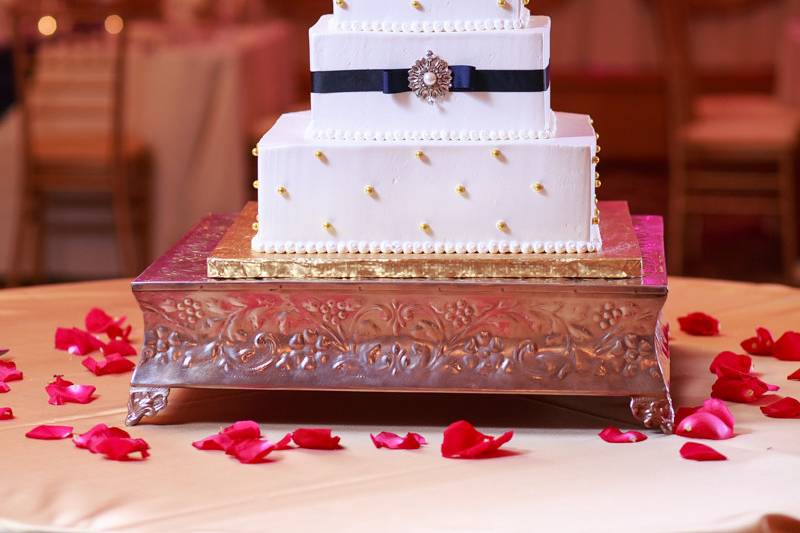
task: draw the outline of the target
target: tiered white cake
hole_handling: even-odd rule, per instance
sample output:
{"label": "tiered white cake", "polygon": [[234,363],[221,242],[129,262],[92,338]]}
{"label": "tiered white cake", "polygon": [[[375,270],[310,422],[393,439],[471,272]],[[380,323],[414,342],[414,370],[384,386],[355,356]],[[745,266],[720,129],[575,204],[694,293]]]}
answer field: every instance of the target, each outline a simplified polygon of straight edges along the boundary
{"label": "tiered white cake", "polygon": [[550,19],[530,15],[524,0],[334,0],[334,15],[325,16],[310,30],[312,111],[285,115],[259,142],[259,229],[253,240],[253,250],[274,253],[573,253],[597,251],[601,245],[595,194],[596,136],[588,116],[550,111],[549,54]]}

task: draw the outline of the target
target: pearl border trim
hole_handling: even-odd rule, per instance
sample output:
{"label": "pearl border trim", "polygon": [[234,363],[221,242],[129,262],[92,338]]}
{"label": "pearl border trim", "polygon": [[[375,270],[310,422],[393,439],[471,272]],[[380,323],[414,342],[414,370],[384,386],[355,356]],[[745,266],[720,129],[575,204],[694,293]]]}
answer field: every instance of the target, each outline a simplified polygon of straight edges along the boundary
{"label": "pearl border trim", "polygon": [[464,21],[459,20],[411,22],[369,21],[334,21],[333,25],[336,30],[346,32],[376,32],[399,33],[430,33],[453,32],[484,31],[517,30],[527,27],[531,15],[526,9],[522,19],[513,20],[505,19],[470,20]]}
{"label": "pearl border trim", "polygon": [[308,138],[319,140],[364,141],[462,141],[466,142],[475,141],[504,141],[550,139],[556,136],[557,130],[556,114],[551,111],[550,128],[543,130],[443,130],[419,131],[415,130],[377,131],[372,131],[329,129],[315,129],[312,123],[307,134]]}
{"label": "pearl border trim", "polygon": [[252,240],[252,250],[259,253],[298,254],[441,254],[559,254],[594,253],[602,249],[601,241],[541,241],[529,242],[507,241],[469,242],[415,241],[395,242],[339,241],[298,242],[289,241],[266,242],[262,245],[257,234]]}

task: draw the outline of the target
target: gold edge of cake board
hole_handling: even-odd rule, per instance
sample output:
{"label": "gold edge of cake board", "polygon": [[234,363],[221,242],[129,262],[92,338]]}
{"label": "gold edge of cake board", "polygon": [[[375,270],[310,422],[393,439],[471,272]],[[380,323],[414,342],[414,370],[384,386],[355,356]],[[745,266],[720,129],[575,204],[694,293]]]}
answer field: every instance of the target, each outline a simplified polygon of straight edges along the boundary
{"label": "gold edge of cake board", "polygon": [[320,254],[310,255],[257,253],[251,250],[251,240],[255,233],[253,225],[256,219],[257,203],[248,202],[207,260],[208,277],[216,279],[422,279],[579,278],[596,278],[619,279],[642,277],[642,255],[626,202],[600,202],[600,231],[604,247],[599,253],[571,254],[422,254],[406,255],[384,254]]}

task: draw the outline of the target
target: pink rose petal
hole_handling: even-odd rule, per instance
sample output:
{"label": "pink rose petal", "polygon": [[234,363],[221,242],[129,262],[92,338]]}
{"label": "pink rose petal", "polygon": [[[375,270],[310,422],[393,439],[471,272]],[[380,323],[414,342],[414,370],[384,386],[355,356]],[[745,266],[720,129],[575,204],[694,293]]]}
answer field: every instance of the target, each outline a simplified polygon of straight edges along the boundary
{"label": "pink rose petal", "polygon": [[785,397],[766,406],[763,406],[759,409],[767,416],[773,418],[800,418],[800,401],[792,397]]}
{"label": "pink rose petal", "polygon": [[18,370],[14,362],[4,361],[0,361],[0,382],[4,382],[17,381],[23,379],[23,375],[21,371]]}
{"label": "pink rose petal", "polygon": [[688,334],[696,336],[714,336],[719,335],[720,331],[719,321],[715,318],[707,314],[699,312],[695,312],[683,317],[678,318],[679,325],[681,330]]}
{"label": "pink rose petal", "polygon": [[292,441],[292,433],[288,433],[275,444],[275,451],[291,449],[290,445]]}
{"label": "pink rose petal", "polygon": [[95,375],[100,376],[114,374],[120,374],[129,372],[135,368],[135,363],[128,359],[118,354],[110,354],[101,359],[97,360],[88,355],[82,362],[82,365]]}
{"label": "pink rose petal", "polygon": [[85,433],[73,437],[73,441],[76,447],[83,449],[87,449],[93,453],[98,453],[97,448],[97,444],[104,439],[112,437],[130,438],[130,435],[123,429],[115,427],[110,427],[102,423],[96,425]]}
{"label": "pink rose petal", "polygon": [[737,354],[729,351],[725,351],[718,354],[712,362],[709,369],[711,373],[715,374],[719,377],[735,377],[750,374],[752,367],[752,360],[749,356]]}
{"label": "pink rose petal", "polygon": [[418,449],[423,445],[427,444],[426,438],[416,433],[409,432],[405,437],[389,432],[382,432],[375,435],[370,435],[372,441],[376,448],[386,448],[394,450],[411,450]]}
{"label": "pink rose petal", "polygon": [[131,460],[130,454],[139,453],[142,460],[149,456],[149,445],[145,440],[138,438],[129,438],[113,436],[92,440],[92,452],[104,455],[108,460],[122,461]]}
{"label": "pink rose petal", "polygon": [[65,380],[60,376],[55,376],[55,380],[46,386],[45,389],[49,397],[49,403],[52,405],[62,405],[66,403],[71,403],[86,404],[95,399],[93,395],[96,389],[93,385],[77,385],[72,382]]}
{"label": "pink rose petal", "polygon": [[125,317],[114,319],[101,309],[97,308],[93,308],[86,314],[85,321],[86,330],[91,333],[105,333],[111,339],[122,338],[127,339],[132,327],[130,325],[123,329],[123,325],[126,319]]}
{"label": "pink rose petal", "polygon": [[462,420],[452,424],[445,429],[441,450],[442,456],[449,458],[476,459],[490,457],[504,444],[511,440],[514,431],[509,431],[498,437],[492,437],[478,432],[469,422]]}
{"label": "pink rose petal", "polygon": [[754,376],[741,376],[739,377],[726,377],[720,378],[713,384],[711,393],[712,397],[725,400],[742,403],[752,403],[756,401],[760,398],[767,392],[771,390],[770,386]]}
{"label": "pink rose petal", "polygon": [[57,440],[69,438],[73,432],[73,427],[69,426],[45,425],[40,425],[28,431],[25,435],[27,438],[43,440]]}
{"label": "pink rose petal", "polygon": [[266,440],[260,439],[249,439],[235,442],[226,452],[229,455],[234,456],[240,463],[247,464],[254,464],[264,462],[266,456],[276,449],[276,445]]}
{"label": "pink rose petal", "polygon": [[58,327],[55,333],[55,348],[59,350],[63,350],[75,355],[86,355],[101,349],[105,344],[93,335],[78,328],[62,328]]}
{"label": "pink rose petal", "polygon": [[800,333],[792,331],[786,331],[775,343],[773,352],[775,357],[780,360],[789,361],[800,361]]}
{"label": "pink rose petal", "polygon": [[239,421],[221,430],[216,434],[192,443],[195,448],[202,450],[213,450],[226,451],[237,443],[242,441],[260,439],[261,433],[258,423],[251,421]]}
{"label": "pink rose petal", "polygon": [[704,402],[702,406],[691,408],[681,408],[675,416],[675,433],[683,437],[719,440],[730,438],[734,436],[734,417],[724,402],[713,398]]}
{"label": "pink rose petal", "polygon": [[11,408],[7,407],[4,407],[0,408],[0,420],[9,420],[14,418],[13,412]]}
{"label": "pink rose petal", "polygon": [[686,442],[680,450],[680,455],[685,459],[697,461],[718,461],[727,460],[727,458],[712,448],[703,444],[691,442]]}
{"label": "pink rose petal", "polygon": [[607,427],[599,433],[600,438],[609,443],[634,443],[643,441],[647,439],[647,436],[640,432],[636,431],[632,431],[622,432],[618,427]]}
{"label": "pink rose petal", "polygon": [[102,352],[106,355],[117,354],[123,356],[132,356],[137,354],[136,349],[131,344],[124,340],[120,339],[115,339],[110,341],[101,348]]}
{"label": "pink rose petal", "polygon": [[769,330],[762,327],[756,328],[756,336],[743,340],[740,345],[746,352],[752,355],[765,356],[773,355],[774,343],[773,338]]}
{"label": "pink rose petal", "polygon": [[335,450],[341,448],[340,441],[340,437],[332,435],[332,430],[327,428],[301,428],[296,430],[292,434],[292,438],[295,444],[301,448],[321,450]]}

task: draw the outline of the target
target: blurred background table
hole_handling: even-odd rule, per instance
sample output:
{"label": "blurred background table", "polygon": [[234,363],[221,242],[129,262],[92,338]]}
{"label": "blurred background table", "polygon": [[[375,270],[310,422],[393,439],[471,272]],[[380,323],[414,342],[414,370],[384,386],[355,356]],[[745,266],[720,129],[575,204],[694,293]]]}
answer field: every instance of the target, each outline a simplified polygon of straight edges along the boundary
{"label": "blurred background table", "polygon": [[[52,334],[56,327],[79,325],[91,305],[131,318],[135,342],[141,342],[142,322],[127,280],[0,290],[0,342],[26,376],[0,397],[0,406],[12,406],[16,419],[0,422],[0,462],[4,481],[0,486],[0,531],[220,531],[313,530],[325,523],[327,529],[354,531],[550,531],[668,532],[683,531],[788,533],[800,529],[800,500],[797,496],[800,449],[797,420],[769,419],[753,405],[729,404],[736,419],[736,437],[710,444],[730,458],[726,463],[697,463],[679,458],[678,451],[686,439],[648,431],[649,440],[633,445],[606,444],[596,434],[607,425],[632,426],[625,400],[493,396],[311,393],[174,390],[167,410],[130,431],[150,443],[152,456],[144,462],[116,463],[74,448],[73,443],[26,440],[24,433],[41,423],[71,425],[81,432],[100,422],[121,427],[126,414],[129,375],[94,377],[82,367],[80,358],[53,349]],[[780,286],[673,278],[665,313],[672,326],[671,358],[673,395],[678,406],[698,405],[707,397],[713,380],[708,363],[719,351],[733,349],[760,324],[778,334],[800,323],[800,290]],[[243,466],[221,453],[196,451],[190,443],[216,432],[222,426],[244,419],[258,420],[271,440],[299,427],[332,427],[346,448],[335,452],[296,450],[272,454],[273,463]],[[465,417],[491,435],[512,428],[516,433],[508,448],[518,454],[482,461],[447,460],[440,456],[441,433],[448,423]],[[97,387],[98,399],[87,405],[49,406],[44,388],[54,374]],[[368,434],[383,431],[419,431],[431,444],[414,452],[375,450]],[[782,386],[779,394],[800,397],[800,382],[785,379],[800,364],[759,357],[754,362],[763,380]],[[675,318],[700,309],[721,319],[722,336],[710,338],[690,337],[677,330]]]}

